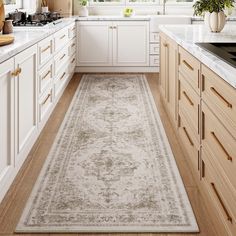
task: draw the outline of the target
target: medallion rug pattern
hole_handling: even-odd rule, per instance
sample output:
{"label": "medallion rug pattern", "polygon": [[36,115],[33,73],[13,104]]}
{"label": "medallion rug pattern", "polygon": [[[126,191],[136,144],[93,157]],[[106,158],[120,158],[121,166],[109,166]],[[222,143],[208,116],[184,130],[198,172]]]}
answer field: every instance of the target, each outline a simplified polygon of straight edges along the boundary
{"label": "medallion rug pattern", "polygon": [[134,75],[84,75],[50,152],[25,208],[16,230],[18,232],[198,232],[198,227],[164,130],[145,76]]}

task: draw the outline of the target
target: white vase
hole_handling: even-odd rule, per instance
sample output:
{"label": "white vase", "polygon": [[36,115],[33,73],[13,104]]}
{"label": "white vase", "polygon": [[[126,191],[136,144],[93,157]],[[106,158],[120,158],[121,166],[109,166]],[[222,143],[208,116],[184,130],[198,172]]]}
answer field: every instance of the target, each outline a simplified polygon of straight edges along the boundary
{"label": "white vase", "polygon": [[87,17],[89,14],[87,6],[81,6],[79,10],[79,16],[82,17]]}
{"label": "white vase", "polygon": [[205,15],[205,24],[209,23],[208,24],[209,28],[210,28],[211,32],[221,32],[225,25],[226,21],[226,16],[224,12],[222,10],[221,12],[217,12],[207,13]]}

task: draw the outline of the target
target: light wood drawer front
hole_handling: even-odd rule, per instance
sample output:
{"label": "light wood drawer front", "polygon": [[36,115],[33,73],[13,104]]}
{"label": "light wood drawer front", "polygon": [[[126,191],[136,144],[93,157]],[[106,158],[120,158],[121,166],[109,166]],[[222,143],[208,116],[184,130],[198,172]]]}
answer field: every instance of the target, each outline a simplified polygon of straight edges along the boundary
{"label": "light wood drawer front", "polygon": [[200,171],[200,155],[199,150],[200,148],[199,141],[196,139],[191,125],[189,125],[184,115],[180,109],[179,111],[179,125],[178,130],[181,140],[188,155],[188,159],[192,164],[194,170],[196,175],[197,173],[200,179],[199,169]]}
{"label": "light wood drawer front", "polygon": [[159,55],[159,51],[160,45],[156,43],[157,44],[150,44],[150,54],[153,55]]}
{"label": "light wood drawer front", "polygon": [[156,66],[154,67],[158,66],[159,68],[159,56],[157,55],[151,55],[150,58],[150,66]]}
{"label": "light wood drawer front", "polygon": [[42,97],[39,103],[39,122],[42,122],[44,118],[47,114],[48,110],[49,111],[53,104],[53,90],[51,85],[51,88],[46,91]]}
{"label": "light wood drawer front", "polygon": [[64,29],[62,30],[61,30],[58,32],[54,34],[55,50],[55,52],[57,52],[67,43],[69,39],[68,34],[68,29]]}
{"label": "light wood drawer front", "polygon": [[76,27],[75,22],[73,25],[69,26],[68,31],[69,40],[70,39],[74,39],[72,38],[76,37]]}
{"label": "light wood drawer front", "polygon": [[227,235],[236,235],[236,208],[235,201],[236,197],[235,192],[231,191],[227,184],[223,179],[221,175],[216,171],[213,165],[210,160],[209,153],[207,149],[203,147],[202,152],[202,162],[201,166],[202,170],[202,181],[206,190],[211,197],[212,199],[212,203],[218,211],[218,212],[222,219],[222,223],[224,224],[227,229],[229,234]]}
{"label": "light wood drawer front", "polygon": [[186,81],[180,73],[179,75],[179,96],[178,94],[179,100],[179,108],[185,113],[188,120],[191,124],[195,134],[197,138],[199,138],[200,130],[199,124],[200,124],[199,120],[200,114],[200,98],[198,95]]}
{"label": "light wood drawer front", "polygon": [[208,147],[212,154],[213,158],[212,162],[215,162],[222,171],[224,170],[224,172],[227,177],[227,181],[234,187],[236,192],[236,140],[224,127],[215,116],[203,102],[202,107],[202,125],[203,129],[202,134],[202,144]]}
{"label": "light wood drawer front", "polygon": [[54,74],[53,76],[53,62],[51,59],[50,63],[47,64],[39,71],[38,75],[39,73],[39,95],[40,97],[42,93],[44,93],[50,83],[52,82]]}
{"label": "light wood drawer front", "polygon": [[150,33],[150,42],[154,43],[158,43],[159,41],[159,33],[155,32],[157,33]]}
{"label": "light wood drawer front", "polygon": [[184,76],[184,77],[188,82],[195,90],[199,95],[200,91],[200,80],[199,76],[200,70],[200,62],[194,57],[181,47],[179,47],[179,70]]}
{"label": "light wood drawer front", "polygon": [[40,66],[46,62],[51,56],[52,58],[53,52],[53,37],[49,37],[45,39],[38,43],[38,50],[39,66]]}
{"label": "light wood drawer front", "polygon": [[57,75],[59,71],[60,71],[62,66],[64,66],[64,65],[68,59],[69,58],[68,55],[68,48],[67,46],[63,48],[55,57],[55,74]]}
{"label": "light wood drawer front", "polygon": [[210,70],[210,69],[203,65],[202,68],[202,97],[205,103],[207,103],[213,112],[218,116],[220,120],[224,121],[224,125],[232,134],[236,139],[236,89],[235,89],[228,84],[222,79]]}
{"label": "light wood drawer front", "polygon": [[76,50],[76,39],[74,39],[70,41],[69,52],[69,56],[71,56],[75,54]]}

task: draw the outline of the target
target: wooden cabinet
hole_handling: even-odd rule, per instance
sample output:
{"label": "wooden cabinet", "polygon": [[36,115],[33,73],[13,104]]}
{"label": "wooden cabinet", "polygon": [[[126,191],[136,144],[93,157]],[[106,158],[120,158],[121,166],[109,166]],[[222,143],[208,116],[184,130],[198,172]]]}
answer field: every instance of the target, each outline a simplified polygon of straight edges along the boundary
{"label": "wooden cabinet", "polygon": [[35,45],[17,55],[15,58],[15,67],[19,72],[15,79],[15,158],[16,162],[23,162],[30,148],[35,139],[37,130],[37,45]]}
{"label": "wooden cabinet", "polygon": [[14,168],[14,78],[12,77],[12,73],[14,70],[14,60],[13,58],[5,62],[0,65],[0,190],[1,188],[0,195],[0,201],[6,191],[6,185],[9,181],[10,175]]}
{"label": "wooden cabinet", "polygon": [[113,22],[113,66],[149,66],[149,32],[148,23],[144,21],[120,21],[122,22],[116,21],[118,22]]}
{"label": "wooden cabinet", "polygon": [[49,10],[51,11],[60,13],[63,17],[67,17],[72,16],[73,4],[73,0],[65,0],[61,1],[59,0],[50,0],[48,1],[49,5]]}
{"label": "wooden cabinet", "polygon": [[177,64],[178,46],[174,41],[167,37],[165,37],[162,33],[160,36],[160,69],[160,84],[163,96],[165,99],[166,104],[168,112],[172,121],[176,122],[175,126],[177,126],[177,75],[178,71]]}
{"label": "wooden cabinet", "polygon": [[94,21],[90,22],[78,22],[77,31],[78,35],[77,40],[77,48],[78,66],[102,66],[104,67],[111,66],[149,66],[149,30],[148,23],[144,21],[137,22],[135,21],[98,21]]}
{"label": "wooden cabinet", "polygon": [[77,33],[78,31],[77,43],[78,47],[77,48],[78,54],[77,52],[78,62],[79,66],[112,66],[112,35],[113,29],[112,22],[108,21],[99,22],[97,21],[90,22],[80,22],[76,24],[78,24]]}

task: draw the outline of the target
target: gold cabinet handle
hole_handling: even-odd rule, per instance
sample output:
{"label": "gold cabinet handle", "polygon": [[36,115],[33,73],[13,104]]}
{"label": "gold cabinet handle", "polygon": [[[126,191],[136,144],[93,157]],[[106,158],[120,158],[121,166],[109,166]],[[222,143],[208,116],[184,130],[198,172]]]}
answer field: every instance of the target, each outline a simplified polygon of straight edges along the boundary
{"label": "gold cabinet handle", "polygon": [[75,27],[73,27],[72,30],[73,32],[75,29]]}
{"label": "gold cabinet handle", "polygon": [[70,62],[73,63],[75,62],[75,58]]}
{"label": "gold cabinet handle", "polygon": [[59,59],[62,60],[66,55],[67,54],[62,54],[64,55]]}
{"label": "gold cabinet handle", "polygon": [[211,183],[211,185],[215,194],[217,197],[225,213],[227,217],[227,220],[231,222],[229,223],[232,223],[232,218],[229,213],[226,207],[225,206],[225,205],[222,199],[221,198],[220,194],[218,192],[214,183]]}
{"label": "gold cabinet handle", "polygon": [[117,26],[114,26],[113,29],[117,29]]}
{"label": "gold cabinet handle", "polygon": [[210,88],[213,93],[222,101],[228,106],[226,107],[232,108],[232,104],[227,101],[214,87],[212,87]]}
{"label": "gold cabinet handle", "polygon": [[223,145],[218,138],[214,132],[211,132],[211,134],[212,136],[221,148],[227,157],[227,160],[231,161],[231,163],[233,159],[229,154]]}
{"label": "gold cabinet handle", "polygon": [[60,80],[62,80],[66,74],[65,71],[62,76],[61,75]]}
{"label": "gold cabinet handle", "polygon": [[191,70],[194,71],[194,68],[185,60],[181,61],[183,62],[183,64]]}
{"label": "gold cabinet handle", "polygon": [[50,49],[52,47],[50,46],[47,47],[41,50],[42,54],[43,53]]}
{"label": "gold cabinet handle", "polygon": [[190,146],[194,146],[194,144],[189,135],[186,128],[184,126],[183,128],[184,132],[189,141],[189,143],[192,145]]}
{"label": "gold cabinet handle", "polygon": [[72,46],[73,47],[77,44],[73,43]]}
{"label": "gold cabinet handle", "polygon": [[50,70],[43,76],[42,80],[46,79],[51,72]]}
{"label": "gold cabinet handle", "polygon": [[45,105],[50,97],[51,97],[51,94],[48,94],[48,95],[44,101],[43,101],[42,105]]}
{"label": "gold cabinet handle", "polygon": [[19,75],[20,73],[21,75],[22,69],[20,68],[18,68],[13,72],[10,74],[15,77]]}
{"label": "gold cabinet handle", "polygon": [[60,37],[60,41],[61,40],[64,38],[65,38],[66,35],[64,33],[64,35]]}
{"label": "gold cabinet handle", "polygon": [[166,43],[163,44],[164,47],[168,47],[168,44]]}
{"label": "gold cabinet handle", "polygon": [[191,106],[194,106],[194,104],[185,91],[182,92],[186,99],[187,99]]}
{"label": "gold cabinet handle", "polygon": [[109,29],[113,29],[113,26],[109,26]]}

